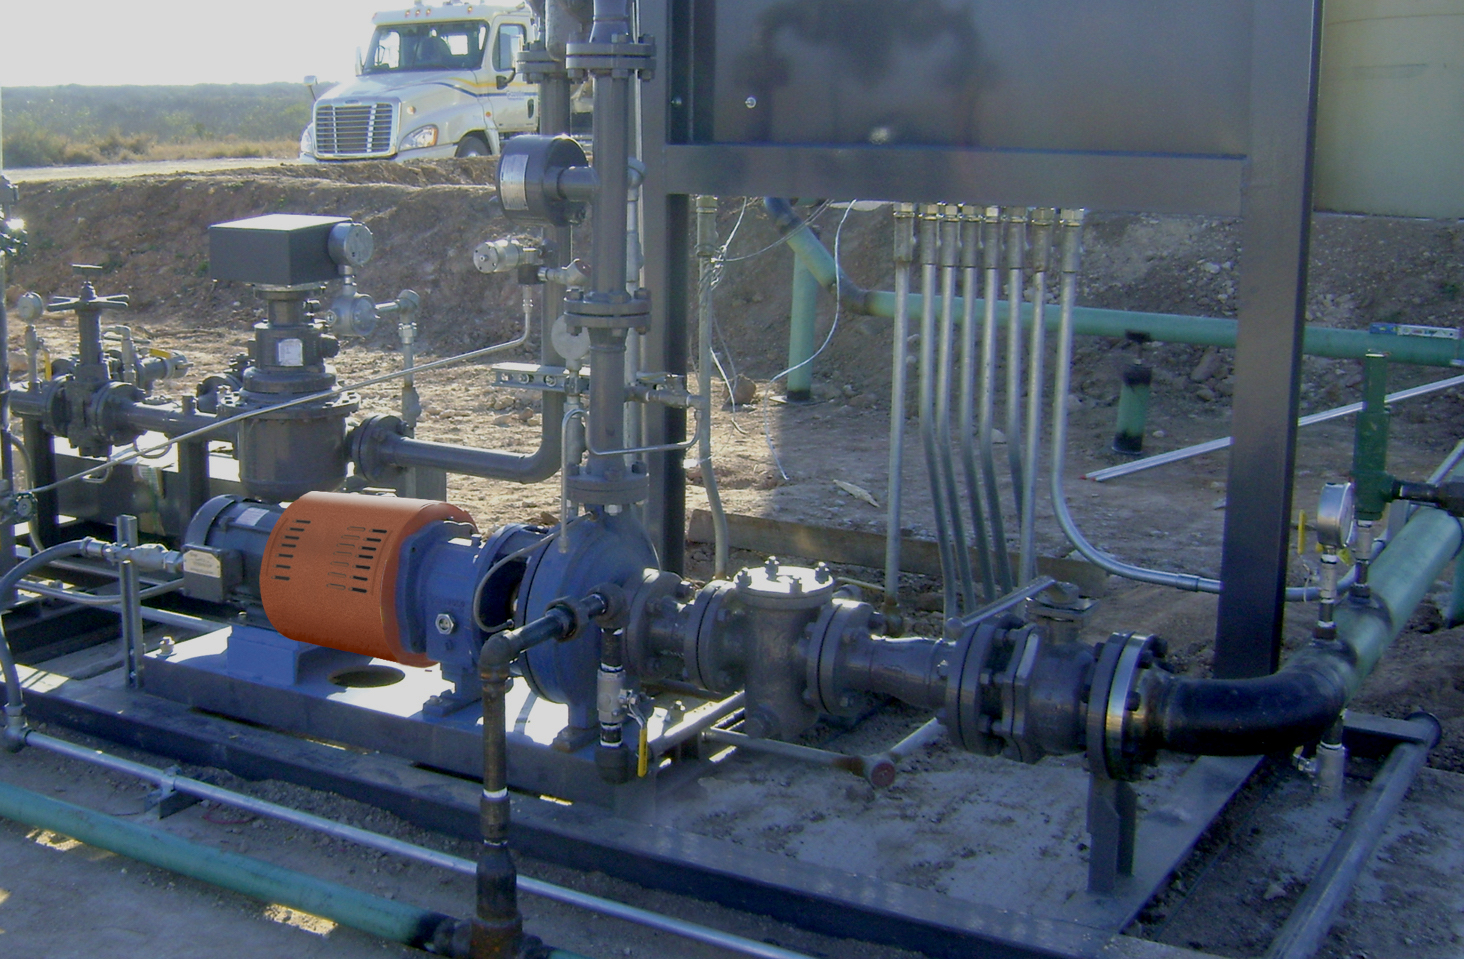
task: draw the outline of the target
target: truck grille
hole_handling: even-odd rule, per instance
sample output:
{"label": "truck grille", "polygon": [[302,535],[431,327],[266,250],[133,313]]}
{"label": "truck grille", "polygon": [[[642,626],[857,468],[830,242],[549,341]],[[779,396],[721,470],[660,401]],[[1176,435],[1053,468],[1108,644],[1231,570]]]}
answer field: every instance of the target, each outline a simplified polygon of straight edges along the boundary
{"label": "truck grille", "polygon": [[388,156],[395,153],[394,104],[382,102],[371,104],[344,104],[320,103],[316,105],[315,122],[316,155],[320,157],[355,157]]}

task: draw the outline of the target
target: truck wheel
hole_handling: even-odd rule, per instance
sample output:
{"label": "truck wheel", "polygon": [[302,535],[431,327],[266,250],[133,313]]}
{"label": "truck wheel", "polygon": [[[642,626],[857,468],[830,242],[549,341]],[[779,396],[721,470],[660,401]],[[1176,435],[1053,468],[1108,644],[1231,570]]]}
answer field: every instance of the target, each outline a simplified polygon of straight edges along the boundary
{"label": "truck wheel", "polygon": [[468,157],[491,156],[491,151],[486,141],[476,134],[468,134],[457,145],[455,156],[460,158]]}

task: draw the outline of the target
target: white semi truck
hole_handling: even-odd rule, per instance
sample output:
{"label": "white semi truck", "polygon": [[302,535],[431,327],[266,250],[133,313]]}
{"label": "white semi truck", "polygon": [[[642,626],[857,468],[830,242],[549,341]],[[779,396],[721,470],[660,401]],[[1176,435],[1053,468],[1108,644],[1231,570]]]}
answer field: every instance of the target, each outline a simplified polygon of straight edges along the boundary
{"label": "white semi truck", "polygon": [[370,46],[358,65],[356,78],[327,90],[314,104],[313,119],[300,138],[301,159],[323,162],[372,159],[399,160],[496,155],[503,137],[537,130],[536,89],[516,74],[515,57],[533,37],[534,20],[526,4],[509,7],[458,0],[429,4],[416,0],[414,5],[376,13]]}

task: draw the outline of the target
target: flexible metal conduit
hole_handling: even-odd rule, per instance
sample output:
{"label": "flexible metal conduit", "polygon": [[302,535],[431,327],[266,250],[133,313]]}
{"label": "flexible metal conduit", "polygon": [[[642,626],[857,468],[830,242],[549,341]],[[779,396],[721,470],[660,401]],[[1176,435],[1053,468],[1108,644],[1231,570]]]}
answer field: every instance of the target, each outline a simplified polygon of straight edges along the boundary
{"label": "flexible metal conduit", "polygon": [[[309,829],[356,844],[468,876],[475,876],[476,862],[270,802],[187,777],[171,775],[162,770],[37,732],[28,732],[26,744],[148,781],[186,794]],[[809,959],[802,954],[532,878],[519,876],[518,887],[523,892],[760,959]],[[740,705],[740,693],[734,705]]]}
{"label": "flexible metal conduit", "polygon": [[[1081,233],[1082,211],[1065,210],[1062,214],[1062,274],[1055,381],[1053,399],[1053,423],[1051,469],[1051,495],[1054,514],[1064,534],[1083,557],[1108,572],[1133,580],[1195,592],[1219,593],[1221,585],[1219,580],[1189,574],[1150,569],[1125,562],[1095,547],[1076,525],[1066,501],[1064,472],[1066,459],[1067,397],[1071,381],[1077,272],[1081,254]],[[1316,587],[1292,587],[1285,590],[1286,601],[1313,601],[1320,595]]]}
{"label": "flexible metal conduit", "polygon": [[[1230,348],[1236,346],[1237,321],[1222,318],[1078,307],[1072,312],[1075,334],[1124,339],[1130,332],[1146,334],[1155,341]],[[1366,331],[1307,326],[1304,331],[1303,352],[1307,355],[1333,358],[1360,359],[1369,352],[1387,352],[1392,362],[1449,368],[1464,360],[1464,339],[1377,334]],[[768,198],[763,202],[778,228],[787,238],[786,243],[825,288],[832,290],[837,281],[843,304],[854,312],[885,318],[893,318],[896,299],[894,292],[865,290],[834,265],[831,253],[809,230],[784,199]],[[922,310],[921,293],[910,293],[910,311]],[[1032,323],[1031,305],[1022,307],[1022,323]],[[1049,333],[1056,330],[1056,322],[1047,320]]]}

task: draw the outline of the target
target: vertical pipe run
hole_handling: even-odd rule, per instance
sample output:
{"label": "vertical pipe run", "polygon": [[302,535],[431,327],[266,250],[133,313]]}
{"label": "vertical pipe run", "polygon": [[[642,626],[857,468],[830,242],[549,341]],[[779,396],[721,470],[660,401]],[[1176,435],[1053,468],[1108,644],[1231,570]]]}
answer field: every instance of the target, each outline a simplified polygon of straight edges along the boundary
{"label": "vertical pipe run", "polygon": [[975,306],[978,295],[978,269],[980,261],[980,215],[977,208],[962,205],[960,209],[963,310],[961,333],[961,381],[959,426],[963,467],[969,502],[978,567],[986,603],[994,602],[998,596],[990,541],[984,516],[976,449],[977,431],[975,412],[977,375],[977,339]]}
{"label": "vertical pipe run", "polygon": [[506,769],[506,691],[510,676],[509,663],[484,662],[480,666],[482,682],[484,771],[480,807],[481,846],[476,875],[477,907],[473,927],[471,956],[475,959],[505,959],[516,954],[522,938],[522,919],[518,907],[516,870],[507,846],[510,811]]}
{"label": "vertical pipe run", "polygon": [[947,512],[936,444],[935,391],[936,338],[937,230],[938,209],[933,203],[922,206],[919,228],[919,252],[921,265],[922,305],[919,364],[919,419],[922,442],[933,503],[933,513],[941,562],[944,616],[948,619],[958,616],[956,591],[959,575],[947,525]]}
{"label": "vertical pipe run", "polygon": [[1000,297],[1000,273],[1002,239],[1000,207],[987,206],[982,219],[982,259],[985,278],[985,296],[981,348],[982,354],[980,412],[980,442],[986,502],[991,520],[992,549],[1000,592],[1011,592],[1015,584],[1008,555],[994,453],[994,431],[997,349],[997,304]]}
{"label": "vertical pipe run", "polygon": [[915,207],[910,203],[897,203],[894,208],[894,250],[896,303],[892,331],[892,374],[890,411],[884,606],[887,611],[897,610],[901,559],[903,464],[909,324],[909,295],[911,267],[914,256],[914,233]]}
{"label": "vertical pipe run", "polygon": [[1024,485],[1022,477],[1022,329],[1021,316],[1024,293],[1024,262],[1027,240],[1027,209],[1011,207],[1002,209],[1002,219],[1006,225],[1006,253],[1008,305],[1006,367],[1006,401],[1005,418],[1008,461],[1013,483],[1013,495],[1016,500],[1020,518]]}
{"label": "vertical pipe run", "polygon": [[1111,446],[1114,452],[1125,455],[1137,456],[1142,453],[1143,443],[1152,379],[1152,369],[1138,358],[1122,370],[1116,430]]}
{"label": "vertical pipe run", "polygon": [[815,350],[815,328],[817,297],[820,287],[818,282],[802,261],[795,256],[793,266],[787,382],[787,399],[792,402],[809,402],[812,398],[813,358]]}
{"label": "vertical pipe run", "polygon": [[1035,515],[1038,480],[1039,450],[1042,427],[1042,396],[1044,380],[1046,290],[1054,212],[1051,208],[1039,208],[1032,211],[1032,226],[1030,256],[1032,275],[1033,320],[1030,331],[1028,380],[1029,398],[1027,414],[1021,497],[1019,550],[1021,583],[1029,582],[1036,578]]}
{"label": "vertical pipe run", "polygon": [[947,203],[941,210],[939,234],[939,257],[941,268],[941,313],[939,329],[936,426],[937,436],[936,448],[940,467],[939,479],[944,491],[942,497],[948,509],[953,550],[961,589],[961,609],[963,613],[975,609],[978,604],[953,465],[954,444],[951,423],[952,380],[954,367],[954,324],[956,275],[960,254],[959,245],[960,231],[959,206]]}

